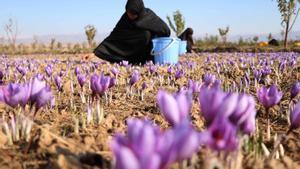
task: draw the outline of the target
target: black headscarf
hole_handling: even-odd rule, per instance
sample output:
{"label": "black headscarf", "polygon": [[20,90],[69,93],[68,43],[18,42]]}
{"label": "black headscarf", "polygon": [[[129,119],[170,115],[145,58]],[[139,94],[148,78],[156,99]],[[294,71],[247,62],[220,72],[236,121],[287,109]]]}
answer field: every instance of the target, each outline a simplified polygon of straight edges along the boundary
{"label": "black headscarf", "polygon": [[193,44],[194,46],[193,36],[193,32],[194,32],[192,28],[188,28],[180,35],[179,36],[180,39],[183,40],[187,41],[187,52],[191,52],[192,50]]}
{"label": "black headscarf", "polygon": [[134,13],[135,14],[140,14],[145,8],[144,4],[142,0],[128,0],[128,1],[126,5],[126,11],[129,11]]}

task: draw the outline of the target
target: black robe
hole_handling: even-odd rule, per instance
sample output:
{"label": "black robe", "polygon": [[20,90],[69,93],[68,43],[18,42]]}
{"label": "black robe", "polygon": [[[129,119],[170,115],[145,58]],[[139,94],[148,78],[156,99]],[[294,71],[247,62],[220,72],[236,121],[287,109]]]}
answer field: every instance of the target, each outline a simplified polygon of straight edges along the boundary
{"label": "black robe", "polygon": [[100,58],[106,60],[110,62],[116,62],[118,63],[124,60],[126,60],[134,64],[145,63],[146,61],[153,60],[153,58],[150,54],[152,47],[152,39],[156,37],[170,37],[170,30],[166,23],[161,19],[151,10],[147,8],[143,8],[136,20],[131,21],[125,12],[114,29],[108,37],[94,50],[94,54]]}

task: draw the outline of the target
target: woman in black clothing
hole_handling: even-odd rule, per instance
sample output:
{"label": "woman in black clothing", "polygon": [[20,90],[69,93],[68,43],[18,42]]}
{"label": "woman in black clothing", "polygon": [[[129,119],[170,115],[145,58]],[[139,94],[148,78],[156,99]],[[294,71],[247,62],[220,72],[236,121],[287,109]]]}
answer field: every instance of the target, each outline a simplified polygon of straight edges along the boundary
{"label": "woman in black clothing", "polygon": [[179,39],[187,41],[187,52],[190,53],[192,52],[192,49],[194,45],[193,36],[193,30],[192,28],[188,28],[177,38],[181,38]]}
{"label": "woman in black clothing", "polygon": [[126,7],[126,11],[121,18],[114,29],[108,37],[94,50],[94,54],[99,57],[105,60],[112,62],[120,62],[126,60],[133,64],[145,63],[147,61],[153,60],[153,58],[150,54],[152,47],[152,39],[156,37],[170,37],[170,30],[166,23],[155,14],[151,9],[145,8],[142,0],[128,0]]}

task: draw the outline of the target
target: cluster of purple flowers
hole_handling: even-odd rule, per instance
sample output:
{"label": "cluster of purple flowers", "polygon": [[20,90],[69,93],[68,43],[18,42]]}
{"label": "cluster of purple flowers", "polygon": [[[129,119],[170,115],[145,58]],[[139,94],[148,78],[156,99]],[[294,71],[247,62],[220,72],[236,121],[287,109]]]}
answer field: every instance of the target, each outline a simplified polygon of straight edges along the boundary
{"label": "cluster of purple flowers", "polygon": [[268,109],[274,106],[279,103],[283,95],[283,93],[279,91],[275,85],[273,85],[269,88],[263,87],[257,90],[257,93],[258,99],[263,106],[267,109]]}
{"label": "cluster of purple flowers", "polygon": [[105,76],[104,73],[101,73],[99,77],[97,74],[92,75],[91,79],[90,80],[92,93],[93,97],[99,96],[100,97],[104,95],[108,90],[110,88],[111,88],[116,85],[116,79],[114,78],[108,77],[110,76]]}
{"label": "cluster of purple flowers", "polygon": [[190,123],[190,115],[193,101],[192,96],[192,92],[188,90],[182,90],[172,95],[162,90],[158,92],[157,99],[157,103],[163,115],[172,127],[164,132],[161,132],[157,126],[153,126],[149,121],[128,120],[128,136],[118,136],[113,140],[112,147],[116,160],[116,169],[139,168],[149,168],[154,169],[165,168],[169,165],[189,158],[198,151],[201,145],[205,145],[216,151],[221,151],[230,152],[236,150],[239,142],[238,133],[249,134],[255,132],[255,118],[256,114],[254,98],[245,94],[226,93],[216,88],[202,88],[199,97],[201,110],[207,123],[207,130],[201,133],[194,130]]}
{"label": "cluster of purple flowers", "polygon": [[25,108],[26,105],[29,104],[31,108],[35,105],[36,109],[34,110],[38,111],[41,108],[45,106],[49,103],[53,104],[54,100],[54,97],[50,87],[43,81],[37,78],[32,79],[26,83],[20,84],[15,83],[11,83],[6,86],[0,88],[1,92],[0,97],[0,101],[14,108],[18,106]]}
{"label": "cluster of purple flowers", "polygon": [[162,169],[166,168],[171,164],[184,160],[192,156],[198,149],[201,142],[198,137],[198,133],[192,128],[188,124],[184,123],[166,131],[162,132],[158,127],[153,125],[150,121],[147,121],[132,119],[127,121],[128,127],[127,136],[123,135],[117,135],[112,142],[111,147],[115,157],[116,161],[115,169]]}
{"label": "cluster of purple flowers", "polygon": [[205,138],[207,144],[212,148],[219,151],[230,151],[234,150],[237,146],[238,140],[238,133],[249,134],[253,133],[255,130],[255,118],[256,116],[255,101],[253,97],[245,94],[229,93],[224,92],[219,89],[213,88],[210,89],[206,88],[202,88],[200,94],[199,99],[201,111],[203,116],[206,121],[208,128],[206,132],[202,133],[203,139]]}

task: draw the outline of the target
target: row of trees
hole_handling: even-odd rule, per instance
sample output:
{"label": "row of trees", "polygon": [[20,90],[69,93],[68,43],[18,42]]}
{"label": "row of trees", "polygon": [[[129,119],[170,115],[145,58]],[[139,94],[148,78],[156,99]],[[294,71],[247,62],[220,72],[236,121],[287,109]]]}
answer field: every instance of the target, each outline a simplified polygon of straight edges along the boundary
{"label": "row of trees", "polygon": [[[300,13],[300,0],[276,0],[278,5],[279,12],[281,13],[282,25],[284,29],[281,33],[284,37],[284,47],[287,48],[288,46],[288,36],[292,29]],[[170,28],[175,32],[177,36],[181,34],[185,27],[185,21],[183,16],[179,10],[178,10],[173,13],[173,17],[174,23],[169,15],[167,18]],[[220,36],[224,44],[226,43],[228,34],[230,29],[228,25],[225,29],[220,28],[218,29],[219,33]],[[254,38],[253,36],[253,41],[257,43],[260,37],[256,36]],[[269,40],[273,39],[272,35],[270,33],[268,37]],[[216,39],[215,37],[211,37],[211,40]]]}
{"label": "row of trees", "polygon": [[89,46],[89,50],[93,49],[95,46],[95,37],[97,32],[96,28],[92,25],[87,25],[85,28],[85,33],[87,38],[88,46],[88,47],[84,44],[86,43],[80,44],[76,44],[71,47],[69,47],[73,45],[69,44],[66,45],[65,48],[61,42],[57,42],[54,38],[50,40],[49,48],[47,45],[42,44],[38,44],[38,40],[36,36],[34,36],[32,45],[27,45],[21,44],[17,45],[17,40],[19,32],[17,19],[14,19],[10,18],[7,23],[3,27],[6,34],[6,38],[2,37],[0,37],[0,49],[3,53],[6,50],[11,50],[13,51],[17,49],[15,48],[21,48],[20,51],[24,50],[25,47],[26,51],[47,51],[48,48],[50,51],[62,50],[74,48],[77,50],[81,48],[85,51]]}

